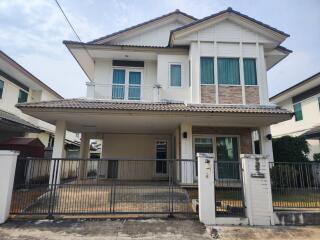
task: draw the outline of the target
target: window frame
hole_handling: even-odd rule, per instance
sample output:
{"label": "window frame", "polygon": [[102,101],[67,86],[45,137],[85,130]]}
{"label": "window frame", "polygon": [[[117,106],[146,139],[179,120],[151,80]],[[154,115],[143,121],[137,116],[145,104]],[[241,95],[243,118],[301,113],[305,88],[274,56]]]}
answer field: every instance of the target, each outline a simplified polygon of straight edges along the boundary
{"label": "window frame", "polygon": [[[243,77],[244,85],[247,86],[256,86],[260,85],[258,83],[258,79],[257,64],[257,58],[253,57],[243,57],[242,62],[243,60]],[[254,60],[255,62],[254,67],[255,65],[255,70],[256,84],[246,84],[245,71],[245,60]]]}
{"label": "window frame", "polygon": [[[169,88],[182,88],[183,86],[183,70],[182,63],[180,62],[170,62],[168,67],[169,69],[168,73],[169,72],[168,80],[169,78],[169,85],[168,83]],[[174,65],[179,65],[180,67],[180,86],[175,86],[171,85],[172,81],[171,83],[171,66]]]}
{"label": "window frame", "polygon": [[[303,118],[302,103],[300,102],[295,102],[297,103],[293,103],[293,107],[295,119],[295,122],[302,121],[303,119]],[[296,111],[295,106],[300,106],[301,118],[302,119],[297,119]]]}
{"label": "window frame", "polygon": [[[206,86],[207,85],[211,86],[214,85],[215,85],[215,73],[216,75],[215,70],[215,57],[213,56],[200,56],[200,85]],[[213,82],[211,83],[202,83],[202,78],[201,73],[202,75],[201,64],[201,59],[204,59],[202,58],[207,58],[208,60],[208,58],[212,59],[213,65]]]}
{"label": "window frame", "polygon": [[[29,93],[26,91],[20,88],[19,90],[18,97],[18,103],[23,103],[28,102]],[[26,100],[24,101],[20,101],[21,95],[20,93],[22,93],[26,94]]]}
{"label": "window frame", "polygon": [[[112,69],[112,73],[111,92],[111,100],[114,101],[141,101],[143,97],[143,93],[142,89],[143,83],[144,77],[143,79],[144,68],[130,67],[121,67],[113,66]],[[140,87],[140,99],[135,99],[133,100],[129,99],[129,89],[130,85],[137,86],[139,85],[134,84],[129,84],[129,73],[132,72],[140,72],[141,76]],[[124,98],[122,99],[114,99],[112,96],[112,91],[113,85],[123,85],[124,87]],[[124,70],[125,72],[125,79],[124,84],[121,84],[113,83],[113,74],[114,70]]]}
{"label": "window frame", "polygon": [[[216,59],[217,57],[216,63],[217,61],[217,83],[218,85],[229,86],[242,86],[241,79],[240,62],[240,57],[221,56],[217,56]],[[238,67],[239,65],[238,69],[239,79],[239,84],[222,83],[220,83],[219,78],[219,59],[237,59],[238,61]]]}
{"label": "window frame", "polygon": [[3,93],[5,86],[5,82],[4,81],[0,79],[0,88],[1,86],[0,91],[0,99],[2,99]]}
{"label": "window frame", "polygon": [[166,144],[166,154],[167,158],[165,159],[166,161],[166,173],[163,173],[157,172],[157,162],[155,162],[154,167],[154,175],[157,176],[163,177],[168,176],[168,163],[167,159],[169,159],[169,141],[166,139],[155,139],[154,144],[154,160],[157,161],[165,160],[163,159],[157,159],[157,143],[160,142],[165,142]]}

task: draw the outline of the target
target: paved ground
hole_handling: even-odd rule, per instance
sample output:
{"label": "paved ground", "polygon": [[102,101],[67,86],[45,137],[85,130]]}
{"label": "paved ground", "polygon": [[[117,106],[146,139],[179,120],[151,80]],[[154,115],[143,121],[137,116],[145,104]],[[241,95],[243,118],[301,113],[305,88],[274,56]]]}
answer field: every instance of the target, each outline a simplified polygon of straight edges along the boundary
{"label": "paved ground", "polygon": [[191,239],[202,240],[215,239],[228,240],[249,239],[258,240],[293,239],[297,240],[302,239],[320,239],[320,227],[281,227],[263,228],[241,227],[216,227],[212,232],[212,236],[210,236],[203,225],[195,220],[167,220],[151,219],[149,220],[103,220],[87,221],[89,220],[50,221],[45,220],[39,221],[10,221],[0,226],[0,240],[29,240],[33,239],[38,240],[93,240],[128,240],[133,239],[137,240],[166,239],[170,239],[174,240],[181,239],[187,240]]}

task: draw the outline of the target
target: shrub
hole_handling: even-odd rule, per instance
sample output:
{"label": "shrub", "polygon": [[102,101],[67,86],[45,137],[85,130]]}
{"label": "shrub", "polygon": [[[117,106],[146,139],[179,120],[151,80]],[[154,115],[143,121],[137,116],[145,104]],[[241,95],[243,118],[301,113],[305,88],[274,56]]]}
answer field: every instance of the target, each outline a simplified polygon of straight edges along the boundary
{"label": "shrub", "polygon": [[313,160],[319,162],[320,162],[320,153],[317,153],[313,155]]}
{"label": "shrub", "polygon": [[299,137],[283,136],[284,137],[273,139],[272,141],[273,147],[274,161],[277,162],[305,162],[309,161],[308,155],[309,151],[308,143],[307,142],[303,137]]}

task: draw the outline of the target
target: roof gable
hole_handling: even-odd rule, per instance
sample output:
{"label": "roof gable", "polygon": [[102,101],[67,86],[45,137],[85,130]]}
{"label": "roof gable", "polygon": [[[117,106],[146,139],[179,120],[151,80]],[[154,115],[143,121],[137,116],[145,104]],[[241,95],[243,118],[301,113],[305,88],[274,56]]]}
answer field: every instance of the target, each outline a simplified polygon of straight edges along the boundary
{"label": "roof gable", "polygon": [[[134,33],[135,31],[142,30],[146,28],[157,28],[159,23],[168,19],[174,19],[181,23],[179,27],[190,23],[197,20],[196,18],[181,11],[177,9],[176,11],[172,12],[139,24],[130,27],[111,34],[105,36],[94,40],[87,43],[99,44],[103,44],[108,43],[111,41],[128,34],[130,33]],[[169,29],[171,30],[177,28],[177,26],[173,27],[175,28]]]}
{"label": "roof gable", "polygon": [[180,27],[171,31],[170,35],[169,44],[173,46],[175,38],[190,34],[193,32],[197,32],[207,27],[220,22],[227,19],[238,24],[243,26],[253,32],[256,32],[263,35],[275,40],[280,43],[284,41],[289,35],[281,31],[259,21],[241,13],[233,10],[232,8],[228,8],[228,9],[193,22],[189,24]]}

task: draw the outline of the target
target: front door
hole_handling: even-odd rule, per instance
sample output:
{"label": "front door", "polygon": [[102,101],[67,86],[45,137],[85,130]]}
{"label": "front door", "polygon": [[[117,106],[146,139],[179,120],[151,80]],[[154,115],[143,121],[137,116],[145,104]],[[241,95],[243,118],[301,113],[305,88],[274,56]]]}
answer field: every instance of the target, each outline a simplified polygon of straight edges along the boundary
{"label": "front door", "polygon": [[117,178],[118,176],[118,161],[116,160],[109,160],[108,163],[108,178]]}
{"label": "front door", "polygon": [[[194,137],[193,145],[194,151],[193,150],[195,159],[197,155],[197,153],[213,153],[214,146],[213,148],[214,141],[213,137],[200,136],[198,137]],[[195,162],[194,171],[194,175],[197,179],[198,175],[198,164],[199,163]]]}
{"label": "front door", "polygon": [[216,137],[216,141],[217,163],[217,174],[219,179],[239,179],[239,145],[238,138],[236,137],[224,136],[218,136],[220,137]]}
{"label": "front door", "polygon": [[167,175],[167,167],[168,149],[168,144],[166,140],[157,140],[156,143],[156,167],[155,172],[156,170],[156,175]]}

